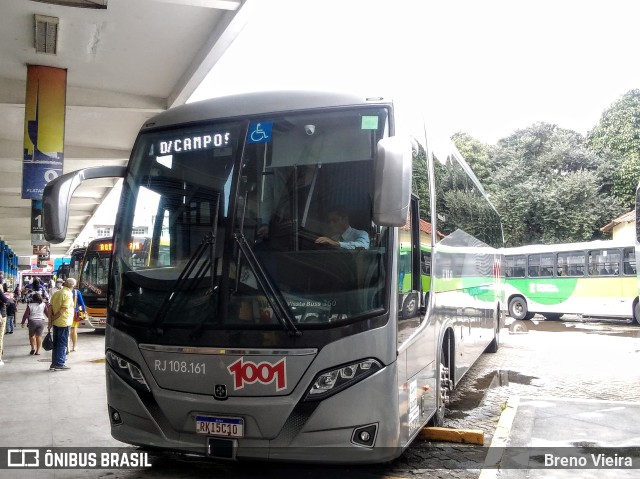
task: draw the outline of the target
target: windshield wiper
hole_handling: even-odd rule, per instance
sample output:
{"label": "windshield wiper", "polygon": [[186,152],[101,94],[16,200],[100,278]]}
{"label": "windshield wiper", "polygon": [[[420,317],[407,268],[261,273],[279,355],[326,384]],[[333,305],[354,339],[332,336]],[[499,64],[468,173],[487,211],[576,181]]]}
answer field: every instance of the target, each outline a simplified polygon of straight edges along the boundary
{"label": "windshield wiper", "polygon": [[[215,234],[209,232],[204,237],[202,241],[177,278],[168,294],[165,297],[160,307],[157,315],[154,321],[153,326],[155,327],[163,322],[169,312],[171,304],[176,294],[181,288],[184,282],[189,278],[196,268],[198,263],[207,250],[215,251],[215,245],[216,239]],[[204,260],[193,276],[195,284],[193,290],[198,288],[207,271],[212,263],[211,257]]]}
{"label": "windshield wiper", "polygon": [[218,219],[218,210],[219,194],[217,194],[215,212],[211,231],[206,233],[200,244],[185,266],[176,280],[170,292],[166,295],[152,326],[156,327],[164,321],[169,311],[169,307],[175,295],[186,280],[192,274],[201,258],[208,249],[211,254],[202,263],[193,277],[195,284],[195,289],[199,286],[208,269],[210,269],[212,287],[211,292],[215,291],[214,267],[213,269],[216,242]]}
{"label": "windshield wiper", "polygon": [[[244,235],[241,231],[233,234],[233,236],[253,273],[259,285],[264,292],[268,301],[282,324],[291,336],[301,336],[302,334],[296,327],[289,309],[283,301],[280,294],[271,282],[251,248],[248,244]],[[238,270],[235,275],[240,275]]]}

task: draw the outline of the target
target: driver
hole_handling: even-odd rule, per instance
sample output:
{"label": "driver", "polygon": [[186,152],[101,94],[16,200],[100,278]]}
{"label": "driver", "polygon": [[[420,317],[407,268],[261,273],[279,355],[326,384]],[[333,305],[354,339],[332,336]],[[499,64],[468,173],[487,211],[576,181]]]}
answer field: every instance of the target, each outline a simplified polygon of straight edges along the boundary
{"label": "driver", "polygon": [[315,243],[343,249],[368,249],[370,242],[368,232],[350,227],[348,214],[345,208],[341,207],[336,207],[329,210],[328,218],[329,228],[331,232],[330,236],[322,236],[316,239]]}

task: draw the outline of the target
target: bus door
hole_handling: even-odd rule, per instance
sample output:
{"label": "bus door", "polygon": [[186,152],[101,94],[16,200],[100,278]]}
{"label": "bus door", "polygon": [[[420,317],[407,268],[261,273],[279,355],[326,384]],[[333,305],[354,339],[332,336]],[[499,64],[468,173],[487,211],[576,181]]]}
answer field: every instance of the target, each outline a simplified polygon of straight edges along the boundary
{"label": "bus door", "polygon": [[437,342],[435,322],[427,310],[428,299],[427,292],[430,288],[430,277],[426,277],[425,273],[430,270],[431,253],[430,249],[431,239],[419,215],[419,199],[414,195],[411,201],[410,219],[405,226],[398,228],[398,245],[397,249],[398,277],[397,289],[398,293],[397,335],[399,387],[401,391],[399,403],[402,428],[402,443],[406,443],[433,413],[437,407],[436,394],[437,388],[435,375],[436,361],[434,346]]}
{"label": "bus door", "polygon": [[[632,303],[633,299],[638,296],[637,281],[636,259],[635,248],[633,247],[628,247],[623,249],[622,260],[622,292],[623,298],[627,298]],[[629,307],[627,314],[632,315],[632,309]]]}
{"label": "bus door", "polygon": [[584,251],[568,251],[558,253],[557,258],[556,273],[558,280],[555,286],[552,298],[549,302],[549,311],[559,313],[577,313],[584,309],[585,293],[585,272],[586,256]]}
{"label": "bus door", "polygon": [[625,314],[626,309],[631,315],[631,308],[627,306],[623,289],[623,277],[621,273],[622,251],[617,248],[590,250],[588,254],[588,265],[590,281],[585,292],[589,306],[585,313],[620,316]]}

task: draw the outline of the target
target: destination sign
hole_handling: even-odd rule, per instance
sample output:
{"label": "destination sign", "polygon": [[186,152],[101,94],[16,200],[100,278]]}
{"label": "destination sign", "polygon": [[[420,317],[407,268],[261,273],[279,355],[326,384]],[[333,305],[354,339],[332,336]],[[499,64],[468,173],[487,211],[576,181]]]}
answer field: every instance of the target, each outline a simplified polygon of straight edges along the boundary
{"label": "destination sign", "polygon": [[187,135],[158,141],[156,155],[169,155],[175,153],[179,153],[195,151],[208,150],[218,148],[222,148],[230,146],[232,135],[230,131],[223,131],[210,134],[194,135]]}
{"label": "destination sign", "polygon": [[[102,252],[112,252],[113,248],[113,242],[102,242],[100,243],[94,244],[92,250]],[[140,241],[134,241],[129,243],[129,249],[133,251],[138,251],[142,249],[143,243]]]}

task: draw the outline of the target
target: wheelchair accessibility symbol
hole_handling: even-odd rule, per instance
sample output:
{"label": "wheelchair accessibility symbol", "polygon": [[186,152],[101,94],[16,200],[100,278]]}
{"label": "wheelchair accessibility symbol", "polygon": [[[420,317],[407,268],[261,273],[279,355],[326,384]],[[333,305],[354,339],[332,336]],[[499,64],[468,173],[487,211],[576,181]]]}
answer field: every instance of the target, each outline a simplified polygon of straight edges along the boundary
{"label": "wheelchair accessibility symbol", "polygon": [[273,122],[269,121],[270,122],[259,122],[250,124],[249,129],[247,141],[250,144],[255,143],[259,143],[268,142],[271,140],[272,128]]}

